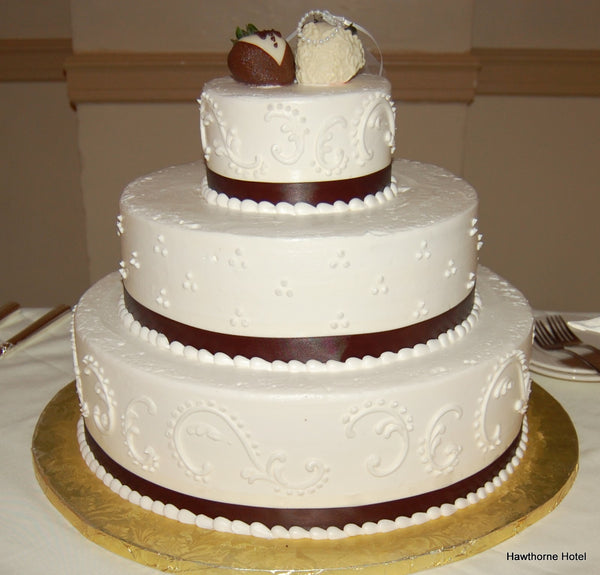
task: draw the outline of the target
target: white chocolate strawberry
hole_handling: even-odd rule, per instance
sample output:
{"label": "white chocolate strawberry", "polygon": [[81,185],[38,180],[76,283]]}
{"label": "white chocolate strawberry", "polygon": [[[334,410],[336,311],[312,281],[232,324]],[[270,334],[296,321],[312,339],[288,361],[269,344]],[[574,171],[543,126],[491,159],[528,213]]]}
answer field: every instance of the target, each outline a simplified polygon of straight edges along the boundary
{"label": "white chocolate strawberry", "polygon": [[321,84],[327,85],[345,83],[355,76],[365,64],[365,58],[363,46],[360,40],[350,27],[345,27],[343,22],[335,22],[335,26],[328,22],[321,21],[319,22],[310,22],[303,26],[299,35],[296,60],[298,82],[305,84]]}

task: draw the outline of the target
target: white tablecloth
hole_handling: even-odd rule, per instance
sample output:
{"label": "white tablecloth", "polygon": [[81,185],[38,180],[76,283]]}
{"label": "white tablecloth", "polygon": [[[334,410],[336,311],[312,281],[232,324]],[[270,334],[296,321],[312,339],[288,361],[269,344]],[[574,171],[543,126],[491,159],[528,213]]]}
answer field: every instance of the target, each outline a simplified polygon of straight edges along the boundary
{"label": "white tablecloth", "polygon": [[[150,575],[157,571],[115,555],[84,538],[47,500],[35,479],[30,451],[33,431],[41,411],[59,390],[74,379],[69,338],[69,319],[65,317],[0,361],[0,555],[0,574],[93,575],[101,574]],[[485,573],[489,575],[553,573],[560,574],[590,574],[600,566],[599,536],[600,527],[600,383],[572,383],[534,375],[534,379],[557,399],[571,416],[578,433],[580,445],[580,470],[573,488],[555,511],[523,532],[492,549],[458,562],[424,572],[440,575],[464,575]],[[10,335],[40,315],[45,310],[25,309],[14,313],[0,323],[0,339]],[[530,554],[576,553],[585,554],[586,560],[532,561],[518,561],[509,558],[510,554]]]}

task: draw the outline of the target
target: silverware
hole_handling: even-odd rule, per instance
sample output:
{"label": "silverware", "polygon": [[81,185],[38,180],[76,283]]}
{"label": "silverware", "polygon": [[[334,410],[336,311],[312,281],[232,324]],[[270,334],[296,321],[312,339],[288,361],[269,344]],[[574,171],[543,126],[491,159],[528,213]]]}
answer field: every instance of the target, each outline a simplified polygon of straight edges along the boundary
{"label": "silverware", "polygon": [[19,343],[30,337],[43,329],[72,308],[66,305],[59,305],[48,312],[28,326],[6,340],[0,343],[0,358],[3,357]]}
{"label": "silverware", "polygon": [[0,307],[0,320],[4,319],[6,317],[11,314],[15,311],[20,308],[20,304],[16,302],[8,302]]}
{"label": "silverware", "polygon": [[[568,337],[566,332],[561,331],[557,332],[550,321],[543,321],[536,318],[535,323],[534,340],[536,344],[543,349],[550,351],[563,351],[574,357],[593,370],[600,373],[600,354],[596,353],[580,353],[571,348],[582,345],[577,343],[577,337],[574,341],[573,338]],[[555,321],[554,324],[558,326],[560,324]]]}
{"label": "silverware", "polygon": [[592,345],[582,341],[570,328],[567,323],[561,315],[551,315],[546,318],[548,323],[558,338],[567,346],[583,347],[595,353],[600,354],[600,349]]}

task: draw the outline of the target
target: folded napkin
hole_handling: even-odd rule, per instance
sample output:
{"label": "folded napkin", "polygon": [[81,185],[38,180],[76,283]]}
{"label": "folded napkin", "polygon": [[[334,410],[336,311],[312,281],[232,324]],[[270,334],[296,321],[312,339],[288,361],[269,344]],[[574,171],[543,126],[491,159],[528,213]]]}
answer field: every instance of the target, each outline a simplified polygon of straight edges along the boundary
{"label": "folded napkin", "polygon": [[572,331],[577,335],[585,342],[600,348],[600,316],[584,320],[572,320],[567,322]]}

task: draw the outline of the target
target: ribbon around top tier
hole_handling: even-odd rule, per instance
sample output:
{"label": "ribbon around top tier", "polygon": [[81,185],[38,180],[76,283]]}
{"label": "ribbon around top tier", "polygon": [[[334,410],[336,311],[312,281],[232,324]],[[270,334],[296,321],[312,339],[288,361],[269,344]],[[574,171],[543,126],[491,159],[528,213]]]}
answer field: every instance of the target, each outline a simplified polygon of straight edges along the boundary
{"label": "ribbon around top tier", "polygon": [[124,302],[127,309],[141,325],[164,335],[170,342],[177,341],[183,345],[206,350],[214,354],[223,353],[231,357],[242,356],[249,359],[257,357],[269,362],[280,361],[286,362],[293,361],[305,362],[316,360],[324,363],[330,360],[343,362],[351,358],[378,357],[387,352],[396,352],[405,348],[410,348],[435,338],[462,323],[472,311],[475,294],[474,288],[464,300],[449,310],[437,316],[421,322],[396,329],[380,332],[331,336],[301,337],[296,338],[258,337],[243,336],[213,332],[187,325],[161,315],[140,304],[124,288]]}
{"label": "ribbon around top tier", "polygon": [[290,204],[305,203],[315,206],[321,203],[333,204],[337,201],[349,202],[355,198],[363,198],[368,195],[384,190],[391,182],[391,164],[381,170],[361,177],[342,180],[280,183],[237,180],[219,174],[207,168],[207,181],[209,188],[219,193],[223,193],[229,197],[241,200],[252,200],[258,203],[262,201],[270,202],[275,205],[281,202],[285,202]]}

